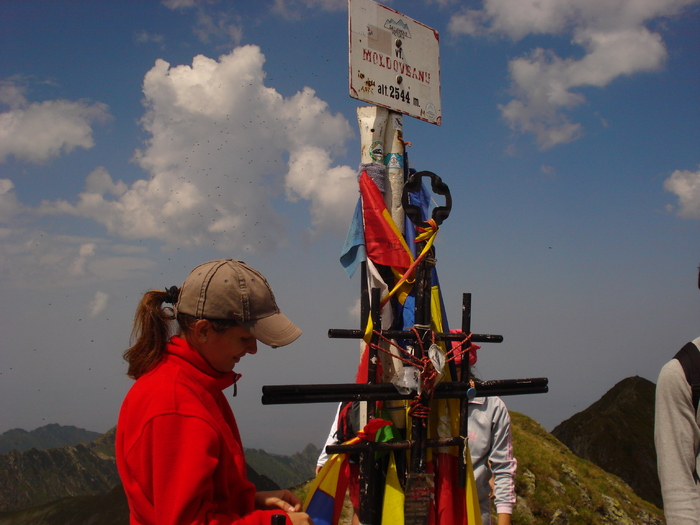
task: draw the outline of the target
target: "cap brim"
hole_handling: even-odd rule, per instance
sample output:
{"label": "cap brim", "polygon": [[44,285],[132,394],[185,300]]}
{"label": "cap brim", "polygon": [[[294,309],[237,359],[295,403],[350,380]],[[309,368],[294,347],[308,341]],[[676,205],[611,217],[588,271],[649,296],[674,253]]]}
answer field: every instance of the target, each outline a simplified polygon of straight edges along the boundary
{"label": "cap brim", "polygon": [[250,323],[241,323],[257,340],[273,348],[287,345],[291,343],[301,335],[302,331],[282,313],[277,313]]}

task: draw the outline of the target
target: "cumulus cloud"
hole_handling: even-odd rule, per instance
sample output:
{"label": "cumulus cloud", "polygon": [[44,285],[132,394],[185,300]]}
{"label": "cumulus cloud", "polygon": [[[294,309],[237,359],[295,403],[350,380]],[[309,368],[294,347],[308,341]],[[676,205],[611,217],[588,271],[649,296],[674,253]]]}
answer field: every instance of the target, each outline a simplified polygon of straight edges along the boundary
{"label": "cumulus cloud", "polygon": [[85,243],[80,246],[78,256],[74,259],[69,268],[69,273],[74,276],[83,276],[86,272],[86,265],[90,258],[92,258],[95,254],[96,245],[93,243]]}
{"label": "cumulus cloud", "polygon": [[54,100],[30,103],[26,99],[22,88],[10,82],[0,84],[0,103],[9,107],[8,111],[0,113],[0,162],[4,162],[10,155],[21,161],[33,163],[43,163],[63,153],[69,153],[78,147],[89,149],[94,145],[92,123],[103,123],[110,117],[108,106],[102,103],[90,104],[82,101]]}
{"label": "cumulus cloud", "polygon": [[227,45],[239,45],[243,37],[243,25],[237,16],[233,21],[228,14],[220,12],[214,15],[200,10],[198,14],[194,30],[195,34],[201,42],[208,43],[215,41],[223,42]]}
{"label": "cumulus cloud", "polygon": [[347,8],[347,0],[274,0],[273,10],[279,14],[287,18],[294,19],[300,17],[303,10],[308,9],[328,11],[339,11]]}
{"label": "cumulus cloud", "polygon": [[146,44],[153,43],[158,45],[162,49],[164,48],[165,36],[161,34],[150,33],[144,30],[141,30],[134,35],[134,39],[136,43],[142,44]]}
{"label": "cumulus cloud", "polygon": [[219,44],[228,48],[239,45],[243,37],[243,25],[241,17],[236,15],[232,11],[220,10],[213,11],[209,8],[209,4],[218,4],[219,0],[163,0],[162,4],[170,9],[184,11],[196,7],[193,31],[199,40],[204,43],[218,42]]}
{"label": "cumulus cloud", "polygon": [[9,179],[0,179],[0,224],[5,223],[16,216],[22,211],[24,207],[17,198],[14,189],[14,183]]}
{"label": "cumulus cloud", "polygon": [[275,211],[274,200],[280,198],[310,200],[313,226],[318,229],[333,229],[342,235],[356,199],[341,198],[357,191],[351,168],[333,165],[333,156],[342,152],[351,132],[349,124],[342,115],[329,113],[328,105],[307,87],[288,99],[264,84],[264,57],[256,45],[237,48],[216,60],[202,56],[195,57],[192,64],[173,67],[160,59],[146,75],[143,84],[147,111],[140,123],[150,136],[144,148],[136,153],[135,159],[150,176],[129,185],[113,180],[105,168],[98,168],[88,176],[84,190],[74,203],[62,200],[43,203],[39,211],[45,214],[68,214],[89,218],[105,226],[111,234],[126,239],[156,239],[172,246],[213,246],[224,251],[248,251],[272,248],[285,240],[284,219]]}
{"label": "cumulus cloud", "polygon": [[[691,219],[700,219],[700,169],[694,172],[689,170],[676,170],[672,174],[664,183],[664,189],[675,194],[678,198],[677,214],[681,217]],[[672,211],[674,207],[668,207]]]}
{"label": "cumulus cloud", "polygon": [[93,318],[95,317],[105,310],[108,302],[109,296],[108,294],[100,291],[96,291],[95,295],[88,305],[89,316]]}
{"label": "cumulus cloud", "polygon": [[87,193],[96,194],[109,194],[117,196],[123,195],[128,189],[126,184],[121,181],[113,182],[111,177],[106,169],[100,166],[92,171],[86,178],[85,188]]}
{"label": "cumulus cloud", "polygon": [[348,166],[331,167],[331,158],[326,150],[308,145],[295,150],[290,160],[290,167],[286,180],[287,197],[291,200],[302,198],[311,202],[312,224],[316,228],[340,231],[348,225],[350,215],[342,213],[333,213],[332,210],[342,210],[349,211],[348,202],[354,200],[349,197],[348,191],[356,190],[356,171]]}
{"label": "cumulus cloud", "polygon": [[449,28],[452,35],[504,35],[516,40],[532,34],[570,36],[572,44],[585,52],[581,58],[561,57],[549,49],[537,48],[526,55],[512,60],[509,65],[514,100],[499,106],[505,120],[512,129],[534,134],[541,149],[576,140],[583,132],[581,125],[570,120],[567,111],[585,102],[585,98],[577,89],[589,86],[602,88],[618,77],[646,71],[656,71],[663,66],[667,53],[661,35],[651,31],[644,25],[656,18],[675,15],[697,0],[622,0],[614,2],[602,2],[598,0],[484,0],[482,10],[466,9],[452,17]]}
{"label": "cumulus cloud", "polygon": [[0,229],[0,280],[12,287],[38,289],[66,286],[119,279],[131,279],[155,267],[155,263],[149,258],[147,253],[137,247],[132,250],[127,250],[125,245],[120,251],[109,248],[112,254],[100,253],[108,250],[108,242],[102,239],[62,235],[56,235],[44,230],[25,228],[15,226],[10,229]]}
{"label": "cumulus cloud", "polygon": [[197,5],[197,0],[162,0],[162,4],[171,9],[184,9],[194,7]]}

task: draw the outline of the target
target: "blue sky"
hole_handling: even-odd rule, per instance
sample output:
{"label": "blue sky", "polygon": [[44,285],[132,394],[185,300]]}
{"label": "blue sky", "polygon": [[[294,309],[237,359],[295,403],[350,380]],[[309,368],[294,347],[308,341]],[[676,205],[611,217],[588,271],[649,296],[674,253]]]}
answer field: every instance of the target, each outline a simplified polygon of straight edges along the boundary
{"label": "blue sky", "polygon": [[[356,328],[359,281],[347,277],[338,260],[357,195],[355,177],[361,154],[355,108],[364,104],[348,96],[347,4],[344,0],[63,2],[9,0],[0,4],[0,291],[1,298],[0,397],[0,432],[57,422],[103,432],[115,425],[120,403],[130,384],[121,354],[128,345],[134,309],[143,291],[180,284],[194,265],[218,257],[242,258],[268,276],[282,309],[305,331],[301,339],[285,349],[265,349],[239,363],[239,396],[231,400],[246,446],[289,454],[312,442],[321,447],[334,411],[333,405],[261,406],[261,385],[352,382],[358,359],[357,343],[326,338],[328,328]],[[601,397],[617,381],[636,374],[654,381],[662,364],[698,332],[700,297],[696,284],[700,252],[700,3],[696,0],[566,0],[403,1],[385,3],[440,32],[442,127],[405,117],[404,128],[412,167],[437,173],[451,188],[454,210],[436,238],[438,266],[450,322],[458,327],[462,292],[473,293],[473,331],[504,335],[503,344],[483,346],[477,367],[482,379],[549,377],[549,394],[506,398],[507,405],[536,419],[548,430]]]}

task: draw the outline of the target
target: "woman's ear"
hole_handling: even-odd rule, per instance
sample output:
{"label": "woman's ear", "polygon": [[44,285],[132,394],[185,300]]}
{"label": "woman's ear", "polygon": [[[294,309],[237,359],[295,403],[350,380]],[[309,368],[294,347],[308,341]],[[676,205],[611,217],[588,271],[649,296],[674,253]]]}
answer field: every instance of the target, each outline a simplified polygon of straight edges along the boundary
{"label": "woman's ear", "polygon": [[211,322],[205,319],[200,319],[195,322],[192,333],[193,331],[194,340],[198,342],[202,343],[207,341],[207,337],[211,328]]}

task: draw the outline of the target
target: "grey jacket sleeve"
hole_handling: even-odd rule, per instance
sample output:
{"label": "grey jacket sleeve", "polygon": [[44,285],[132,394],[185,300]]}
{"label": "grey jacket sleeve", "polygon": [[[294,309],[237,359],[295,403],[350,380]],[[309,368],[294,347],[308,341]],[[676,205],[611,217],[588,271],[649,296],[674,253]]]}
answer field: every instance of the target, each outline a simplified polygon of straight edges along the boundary
{"label": "grey jacket sleeve", "polygon": [[665,515],[668,525],[700,525],[700,486],[697,482],[698,453],[700,446],[700,428],[698,424],[698,417],[693,407],[691,390],[680,363],[675,358],[662,367],[656,386],[655,423],[655,440],[659,477],[661,484]]}
{"label": "grey jacket sleeve", "polygon": [[497,513],[512,514],[516,501],[514,479],[517,467],[517,462],[513,452],[511,425],[510,417],[506,405],[499,399],[494,411],[493,428],[493,441],[492,450],[489,458],[491,465],[491,470],[494,476],[494,494]]}

